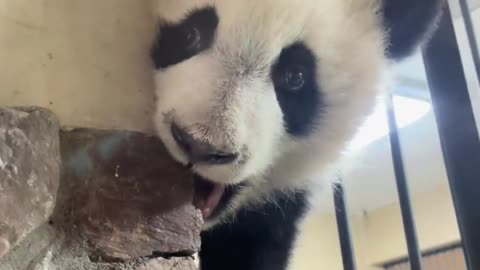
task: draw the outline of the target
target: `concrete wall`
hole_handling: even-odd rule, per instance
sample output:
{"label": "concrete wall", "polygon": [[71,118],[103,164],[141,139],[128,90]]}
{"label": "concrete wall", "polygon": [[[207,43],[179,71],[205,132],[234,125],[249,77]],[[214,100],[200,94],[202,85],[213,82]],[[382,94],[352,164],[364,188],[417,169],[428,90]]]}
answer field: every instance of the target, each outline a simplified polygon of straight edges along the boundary
{"label": "concrete wall", "polygon": [[52,0],[37,1],[25,0],[0,0],[0,79],[0,105],[39,105],[53,110],[60,119],[63,125],[110,128],[123,128],[144,131],[152,129],[150,123],[153,101],[151,68],[148,56],[148,50],[153,30],[152,18],[149,0],[136,1],[126,0],[90,0],[74,1]]}

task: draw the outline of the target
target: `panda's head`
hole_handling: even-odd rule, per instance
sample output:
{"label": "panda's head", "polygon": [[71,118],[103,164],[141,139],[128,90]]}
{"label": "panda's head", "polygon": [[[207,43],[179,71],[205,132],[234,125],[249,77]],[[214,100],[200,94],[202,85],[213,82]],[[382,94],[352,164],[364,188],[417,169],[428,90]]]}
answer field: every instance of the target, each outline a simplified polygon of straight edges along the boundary
{"label": "panda's head", "polygon": [[429,33],[440,9],[441,0],[158,0],[155,12],[160,27],[152,51],[152,58],[155,65],[156,93],[158,97],[155,124],[159,135],[175,159],[191,168],[197,176],[195,202],[211,225],[245,203],[259,199],[273,189],[292,189],[299,187],[337,157],[358,126],[371,110],[379,90],[382,73],[388,62],[407,56]]}

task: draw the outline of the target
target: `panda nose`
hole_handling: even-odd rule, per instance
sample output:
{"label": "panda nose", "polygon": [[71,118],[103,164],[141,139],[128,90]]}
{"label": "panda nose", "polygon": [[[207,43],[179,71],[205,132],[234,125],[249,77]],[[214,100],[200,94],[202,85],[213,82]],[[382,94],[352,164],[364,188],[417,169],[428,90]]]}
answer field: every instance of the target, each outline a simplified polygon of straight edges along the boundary
{"label": "panda nose", "polygon": [[172,124],[171,128],[171,132],[174,139],[178,145],[185,153],[189,159],[192,164],[199,163],[215,164],[219,165],[224,164],[228,164],[234,162],[238,157],[238,153],[228,153],[221,151],[217,149],[212,145],[206,142],[196,139],[186,131],[180,128],[176,125]]}

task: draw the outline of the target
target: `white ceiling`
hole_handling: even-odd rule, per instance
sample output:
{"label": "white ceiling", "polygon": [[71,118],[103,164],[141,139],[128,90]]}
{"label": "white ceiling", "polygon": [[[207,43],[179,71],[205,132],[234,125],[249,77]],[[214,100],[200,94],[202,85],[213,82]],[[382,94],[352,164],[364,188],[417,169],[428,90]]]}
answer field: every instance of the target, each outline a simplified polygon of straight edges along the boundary
{"label": "white ceiling", "polygon": [[[451,10],[452,15],[456,18],[460,16],[461,12],[460,13],[459,3],[458,5],[459,0],[448,0]],[[467,2],[470,8],[470,10],[474,10],[480,8],[480,0],[468,0]]]}
{"label": "white ceiling", "polygon": [[[398,201],[398,197],[396,187],[388,137],[383,137],[349,158],[349,170],[344,173],[344,178],[350,211],[356,213],[373,210]],[[402,149],[407,176],[412,193],[417,193],[430,190],[439,185],[448,185],[434,116],[431,112],[413,124],[400,130]],[[398,67],[398,84],[413,87],[423,94],[419,96],[429,97],[425,72],[421,54],[417,54],[408,59]],[[461,48],[465,71],[477,115],[477,124],[480,128],[480,88],[477,81],[469,53],[461,17],[456,16],[454,24],[457,32],[457,38]],[[317,202],[319,211],[333,212],[332,193],[328,189],[327,196],[319,196]],[[476,26],[480,29],[480,10],[475,10],[472,15]],[[451,0],[452,14],[459,14],[457,1]],[[480,8],[480,0],[475,0],[470,3],[472,9]],[[476,34],[480,36],[480,31]]]}

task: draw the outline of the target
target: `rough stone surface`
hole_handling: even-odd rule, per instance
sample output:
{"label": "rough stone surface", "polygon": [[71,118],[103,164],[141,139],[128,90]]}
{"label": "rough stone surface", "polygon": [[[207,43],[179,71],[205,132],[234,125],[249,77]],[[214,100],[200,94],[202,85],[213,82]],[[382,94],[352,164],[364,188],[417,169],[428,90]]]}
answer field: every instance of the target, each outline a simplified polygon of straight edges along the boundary
{"label": "rough stone surface", "polygon": [[59,182],[60,165],[59,144],[59,125],[54,115],[45,109],[37,108],[10,108],[0,107],[0,258],[25,237],[32,231],[47,221],[53,211]]}
{"label": "rough stone surface", "polygon": [[66,201],[68,217],[76,226],[83,237],[98,250],[98,255],[105,259],[131,259],[154,254],[190,254],[199,249],[200,244],[201,214],[192,205],[193,189],[192,178],[188,170],[173,161],[158,139],[137,133],[82,130],[62,132],[61,138],[64,167],[62,178],[71,194]]}
{"label": "rough stone surface", "polygon": [[158,258],[160,259],[155,259],[148,262],[143,265],[134,270],[194,270],[198,269],[197,266],[192,258],[178,258],[166,259]]}
{"label": "rough stone surface", "polygon": [[61,156],[63,163],[55,210],[48,223],[43,224],[30,234],[4,257],[0,261],[0,270],[183,270],[199,269],[191,255],[198,252],[200,245],[201,213],[191,205],[193,191],[190,172],[173,161],[159,140],[153,137],[139,133],[122,131],[104,131],[88,129],[60,131]]}
{"label": "rough stone surface", "polygon": [[31,234],[18,246],[4,258],[0,262],[0,270],[198,270],[198,263],[191,257],[155,258],[139,258],[131,260],[112,262],[93,261],[89,256],[88,250],[75,238],[71,240],[71,236],[58,231],[53,226],[45,224],[40,227],[36,232]]}
{"label": "rough stone surface", "polygon": [[[65,130],[60,132],[60,155],[62,162],[60,182],[54,185],[57,192],[55,208],[52,215],[42,215],[50,218],[48,223],[43,218],[43,223],[30,233],[6,255],[0,259],[0,270],[186,270],[198,269],[192,255],[200,250],[201,213],[192,206],[193,188],[192,178],[188,170],[173,161],[160,141],[154,137],[135,132],[119,131],[104,131],[88,129]],[[12,243],[9,237],[7,241],[0,241],[0,249],[10,249]],[[13,197],[9,205],[19,204],[25,197]],[[23,216],[19,215],[11,219],[22,227]],[[38,195],[37,190],[27,194],[32,198]],[[4,193],[0,193],[2,202],[6,202]],[[28,112],[21,117],[28,117],[32,112]],[[26,191],[30,192],[28,187],[22,186]],[[6,211],[2,205],[0,211]],[[46,157],[42,162],[49,161]],[[2,155],[2,161],[7,160]]]}

